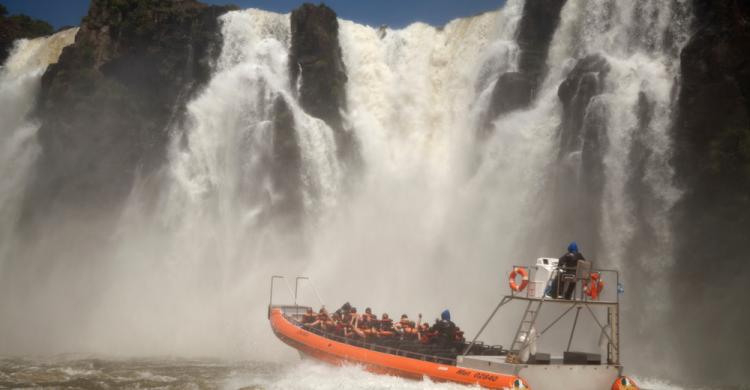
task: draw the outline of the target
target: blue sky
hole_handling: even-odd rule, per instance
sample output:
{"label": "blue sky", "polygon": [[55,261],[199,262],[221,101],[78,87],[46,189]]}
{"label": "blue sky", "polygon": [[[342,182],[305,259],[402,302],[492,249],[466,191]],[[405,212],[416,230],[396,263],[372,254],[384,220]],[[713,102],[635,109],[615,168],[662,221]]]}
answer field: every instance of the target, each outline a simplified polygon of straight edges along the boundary
{"label": "blue sky", "polygon": [[[416,21],[420,21],[435,25],[443,25],[448,21],[458,17],[469,16],[485,11],[499,8],[506,0],[330,0],[324,2],[336,11],[339,17],[370,25],[378,26],[384,24],[394,27],[402,27]],[[88,9],[89,0],[0,0],[8,9],[11,14],[22,13],[48,21],[56,28],[66,25],[78,25]],[[202,2],[216,4],[235,4],[243,8],[259,8],[284,13],[288,12],[303,2],[298,0],[205,0]]]}

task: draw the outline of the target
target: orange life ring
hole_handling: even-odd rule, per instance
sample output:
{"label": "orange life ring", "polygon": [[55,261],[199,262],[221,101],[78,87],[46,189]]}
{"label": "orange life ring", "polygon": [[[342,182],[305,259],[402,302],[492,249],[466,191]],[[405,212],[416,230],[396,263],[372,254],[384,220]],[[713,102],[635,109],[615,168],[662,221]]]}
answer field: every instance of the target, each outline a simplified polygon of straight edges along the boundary
{"label": "orange life ring", "polygon": [[639,390],[639,387],[629,378],[625,376],[621,376],[614,382],[611,388],[613,390]]}
{"label": "orange life ring", "polygon": [[[529,282],[529,276],[528,272],[525,268],[519,267],[514,267],[513,271],[509,274],[509,285],[511,289],[516,292],[520,292],[524,290],[527,286]],[[520,286],[516,284],[516,277],[520,274],[522,278]]]}
{"label": "orange life ring", "polygon": [[599,273],[591,273],[589,283],[585,290],[585,293],[594,300],[598,299],[599,295],[604,287],[604,283],[600,279]]}

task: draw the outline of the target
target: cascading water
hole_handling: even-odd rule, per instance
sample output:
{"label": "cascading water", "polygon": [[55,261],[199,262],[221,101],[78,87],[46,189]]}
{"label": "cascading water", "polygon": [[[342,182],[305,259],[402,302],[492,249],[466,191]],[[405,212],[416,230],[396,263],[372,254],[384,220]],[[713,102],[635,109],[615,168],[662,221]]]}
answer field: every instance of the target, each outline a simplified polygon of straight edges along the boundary
{"label": "cascading water", "polygon": [[3,179],[0,183],[0,273],[5,258],[12,249],[14,232],[21,208],[20,204],[30,173],[30,168],[34,162],[39,151],[35,138],[39,125],[30,114],[34,107],[42,75],[49,64],[56,62],[63,48],[72,43],[78,28],[72,28],[48,37],[26,40],[19,40],[6,62],[0,69],[0,140],[0,175]]}
{"label": "cascading water", "polygon": [[[669,307],[669,291],[659,275],[665,275],[673,264],[669,220],[669,211],[681,194],[672,184],[672,169],[669,163],[671,143],[669,135],[679,69],[679,50],[687,40],[690,10],[687,2],[604,2],[590,3],[569,1],[562,11],[560,26],[551,45],[548,63],[550,72],[542,90],[547,89],[552,95],[577,62],[588,55],[597,54],[606,61],[600,93],[592,96],[584,111],[582,127],[573,146],[559,145],[557,164],[572,166],[573,176],[567,176],[561,169],[549,169],[552,175],[559,174],[563,177],[562,191],[573,194],[587,204],[583,206],[596,211],[574,213],[573,218],[585,218],[581,223],[599,227],[594,231],[577,227],[574,220],[569,226],[572,231],[557,238],[583,240],[594,250],[596,264],[616,267],[622,271],[626,288],[626,309],[636,312],[646,304],[651,314],[647,317],[627,319],[624,338],[634,346],[624,351],[625,361],[633,361],[638,371],[647,372],[654,368],[638,364],[634,356],[654,358],[670,348],[657,343],[668,331],[662,322]],[[566,130],[564,122],[560,130],[550,129],[556,138]],[[576,94],[584,94],[580,84]],[[551,207],[570,206],[565,203],[555,205]],[[600,182],[592,184],[591,176]],[[548,215],[561,215],[552,211]]]}
{"label": "cascading water", "polygon": [[[418,23],[401,30],[372,28],[340,19],[339,37],[348,78],[345,120],[359,142],[364,167],[351,178],[338,160],[334,132],[326,123],[305,113],[296,100],[297,87],[289,83],[290,16],[254,10],[230,12],[222,17],[223,46],[210,83],[187,107],[184,120],[172,128],[168,162],[158,176],[139,179],[121,216],[115,238],[100,250],[99,301],[87,306],[85,324],[59,349],[124,354],[211,355],[266,359],[284,351],[269,336],[265,315],[268,277],[275,273],[312,275],[330,307],[348,300],[394,314],[420,309],[428,321],[447,306],[469,334],[478,328],[500,293],[508,265],[557,254],[574,238],[597,263],[626,270],[625,283],[630,303],[649,299],[658,317],[666,309],[665,290],[643,276],[672,266],[667,212],[680,194],[671,184],[669,129],[680,48],[687,38],[688,8],[685,1],[567,1],[550,48],[547,74],[529,107],[503,114],[493,122],[487,138],[477,138],[497,80],[504,73],[518,70],[519,47],[514,39],[524,6],[522,0],[510,0],[501,10],[454,21],[440,29]],[[280,223],[279,208],[290,195],[275,176],[274,144],[279,141],[279,118],[287,111],[293,124],[292,138],[299,145],[302,210],[298,226]],[[12,130],[4,131],[0,163],[21,153],[29,166],[34,157],[33,126],[25,121],[39,77],[38,69],[23,93],[7,100],[25,109],[0,112],[4,121],[14,115]],[[11,202],[22,194],[24,175],[15,170],[16,182],[3,182],[0,209],[3,221],[17,218],[18,206]],[[626,318],[626,343],[659,325],[652,320]],[[508,343],[505,323],[487,337],[489,342]],[[624,356],[627,365],[647,346],[631,344]],[[21,77],[8,66],[2,78],[3,100],[12,77]],[[585,199],[593,209],[581,215],[575,197]],[[565,81],[571,85],[569,103],[557,91]],[[147,190],[156,181],[159,192],[154,205]],[[5,145],[26,145],[7,154]],[[21,45],[9,62],[20,61]],[[602,68],[576,66],[586,61]],[[580,68],[581,80],[569,77]],[[7,342],[17,352],[24,347]]]}

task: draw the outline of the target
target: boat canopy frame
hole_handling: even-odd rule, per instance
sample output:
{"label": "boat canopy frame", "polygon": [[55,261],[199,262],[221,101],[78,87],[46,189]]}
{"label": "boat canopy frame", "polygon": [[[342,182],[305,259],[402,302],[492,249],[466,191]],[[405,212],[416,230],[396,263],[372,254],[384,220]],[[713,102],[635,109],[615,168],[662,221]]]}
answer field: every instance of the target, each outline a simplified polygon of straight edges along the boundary
{"label": "boat canopy frame", "polygon": [[[318,302],[321,306],[325,306],[311,278],[307,276],[296,276],[295,280],[294,288],[293,291],[286,277],[281,275],[271,275],[268,311],[268,318],[270,318],[272,307],[285,307],[288,309],[291,307],[295,308],[295,312],[299,314],[299,309],[302,308],[306,309],[308,306],[300,306],[298,303],[299,283],[302,279],[308,282]],[[283,280],[289,294],[293,299],[293,305],[274,305],[274,291],[275,283],[276,279]]]}

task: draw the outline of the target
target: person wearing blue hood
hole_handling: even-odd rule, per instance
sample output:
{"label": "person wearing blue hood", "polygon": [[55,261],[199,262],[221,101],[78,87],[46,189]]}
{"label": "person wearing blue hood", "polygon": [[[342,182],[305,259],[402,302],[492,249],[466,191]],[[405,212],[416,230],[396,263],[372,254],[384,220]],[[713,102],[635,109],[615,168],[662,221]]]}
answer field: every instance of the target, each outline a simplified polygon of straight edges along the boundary
{"label": "person wearing blue hood", "polygon": [[451,320],[450,310],[446,309],[441,313],[441,319],[436,319],[431,331],[436,333],[436,342],[444,348],[448,348],[453,346],[456,337],[457,327]]}
{"label": "person wearing blue hood", "polygon": [[[575,278],[577,265],[579,260],[585,260],[584,256],[579,251],[578,244],[574,241],[568,245],[566,253],[558,259],[558,267],[562,270],[553,281],[550,291],[552,297],[557,298],[571,299],[575,290],[576,285]],[[557,290],[561,280],[565,281],[562,285],[562,291]]]}

